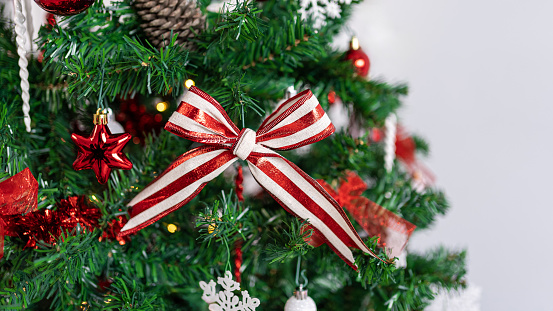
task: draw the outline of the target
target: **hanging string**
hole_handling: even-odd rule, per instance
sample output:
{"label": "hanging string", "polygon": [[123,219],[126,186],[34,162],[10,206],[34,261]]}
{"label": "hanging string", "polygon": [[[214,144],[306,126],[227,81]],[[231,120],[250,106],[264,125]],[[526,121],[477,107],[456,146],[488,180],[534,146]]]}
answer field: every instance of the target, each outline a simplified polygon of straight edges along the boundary
{"label": "hanging string", "polygon": [[105,60],[103,57],[102,61],[101,72],[101,82],[99,94],[98,103],[98,109],[103,109],[108,108],[104,105],[103,100],[103,89],[104,83],[105,65]]}
{"label": "hanging string", "polygon": [[20,69],[19,73],[21,80],[21,84],[23,105],[22,107],[24,118],[24,122],[27,132],[31,132],[31,128],[30,107],[29,102],[30,98],[29,91],[29,85],[28,78],[29,74],[27,69],[28,63],[26,56],[26,51],[25,47],[26,41],[26,25],[25,23],[26,19],[23,10],[21,0],[14,0],[14,17],[16,37],[17,47],[17,52],[19,56],[19,60],[18,62]]}
{"label": "hanging string", "polygon": [[225,245],[227,252],[228,255],[227,260],[225,266],[225,271],[230,271],[231,267],[230,261],[231,259],[231,254],[230,249],[228,244],[227,239],[222,239]]}
{"label": "hanging string", "polygon": [[[295,280],[296,285],[299,289],[299,287],[306,288],[308,284],[308,280],[306,276],[305,277],[306,270],[300,270],[301,268],[301,254],[298,258],[296,269],[296,273]],[[301,283],[299,282],[300,274],[304,281],[304,283]]]}
{"label": "hanging string", "polygon": [[395,158],[396,148],[396,140],[397,122],[397,118],[395,114],[392,113],[386,118],[385,123],[385,168],[388,173],[392,171],[393,166]]}

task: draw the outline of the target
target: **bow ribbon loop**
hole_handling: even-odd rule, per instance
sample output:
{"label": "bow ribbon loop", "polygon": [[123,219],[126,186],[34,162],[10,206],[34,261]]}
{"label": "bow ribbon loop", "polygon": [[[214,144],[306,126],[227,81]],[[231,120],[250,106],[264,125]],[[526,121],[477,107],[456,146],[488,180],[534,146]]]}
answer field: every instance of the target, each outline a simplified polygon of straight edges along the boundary
{"label": "bow ribbon loop", "polygon": [[295,165],[274,151],[293,149],[322,140],[332,134],[335,130],[330,120],[310,90],[306,90],[282,103],[277,109],[264,120],[257,132],[247,128],[240,131],[230,119],[220,104],[210,96],[196,87],[191,87],[178,108],[173,114],[164,128],[179,136],[205,145],[191,150],[180,156],[159,176],[129,203],[131,218],[121,231],[122,236],[138,231],[187,203],[199,193],[205,184],[220,174],[238,159],[246,160],[254,177],[265,190],[290,213],[300,218],[305,219],[322,234],[327,243],[347,264],[356,269],[352,252],[348,247],[355,247],[376,257],[373,253],[363,242],[340,206],[317,182]]}
{"label": "bow ribbon loop", "polygon": [[323,139],[331,135],[335,129],[330,120],[310,90],[307,90],[300,93],[283,103],[270,115],[266,119],[260,127],[257,133],[257,142],[264,146],[276,150],[288,150],[297,148]]}
{"label": "bow ribbon loop", "polygon": [[166,124],[165,129],[179,136],[198,143],[224,145],[232,144],[236,142],[240,131],[230,119],[220,104],[207,94],[197,88],[192,87],[186,94],[178,108],[171,117],[169,122]]}

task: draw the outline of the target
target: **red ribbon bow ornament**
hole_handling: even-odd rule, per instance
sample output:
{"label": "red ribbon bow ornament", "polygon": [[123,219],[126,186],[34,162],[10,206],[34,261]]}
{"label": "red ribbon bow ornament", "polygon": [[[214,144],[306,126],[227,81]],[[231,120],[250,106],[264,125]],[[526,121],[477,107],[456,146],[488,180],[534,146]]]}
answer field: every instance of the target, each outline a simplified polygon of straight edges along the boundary
{"label": "red ribbon bow ornament", "polygon": [[19,215],[34,211],[37,209],[38,197],[38,183],[27,167],[24,170],[0,183],[0,260],[3,256],[4,242],[4,235],[16,236],[17,232],[10,228],[10,216]]}
{"label": "red ribbon bow ornament", "polygon": [[218,102],[206,93],[192,86],[184,96],[183,100],[166,125],[165,129],[179,136],[205,145],[193,149],[180,156],[158,177],[129,203],[131,218],[121,231],[121,235],[127,235],[145,227],[184,205],[197,195],[205,184],[220,174],[238,159],[245,160],[257,182],[281,204],[288,212],[302,219],[307,219],[323,236],[328,244],[347,264],[356,269],[352,252],[348,247],[355,247],[376,257],[374,253],[364,244],[340,206],[319,184],[299,168],[273,150],[290,150],[322,140],[332,134],[335,129],[327,115],[311,92],[306,90],[280,104],[275,111],[264,120],[257,132],[247,128],[239,130]]}
{"label": "red ribbon bow ornament", "polygon": [[[342,181],[337,192],[327,183],[323,180],[318,180],[322,187],[332,195],[340,205],[344,207],[370,236],[378,236],[380,247],[386,247],[391,258],[399,256],[406,245],[410,237],[416,226],[399,216],[361,195],[367,188],[366,183],[355,173],[351,171],[347,173],[346,180]],[[319,246],[317,232],[314,232],[311,237],[307,242],[315,247]]]}

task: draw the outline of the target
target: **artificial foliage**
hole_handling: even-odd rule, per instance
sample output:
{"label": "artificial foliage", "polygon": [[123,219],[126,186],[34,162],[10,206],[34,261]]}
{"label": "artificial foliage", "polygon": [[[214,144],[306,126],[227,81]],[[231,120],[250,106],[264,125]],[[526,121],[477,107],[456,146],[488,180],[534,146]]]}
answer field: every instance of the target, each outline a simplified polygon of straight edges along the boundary
{"label": "artificial foliage", "polygon": [[[189,79],[220,102],[235,124],[241,127],[255,128],[283,97],[287,88],[311,89],[325,110],[329,108],[327,93],[333,91],[345,104],[363,128],[380,128],[389,114],[396,112],[407,92],[407,86],[358,76],[350,62],[345,61],[345,52],[331,48],[333,38],[343,26],[357,2],[339,1],[341,14],[315,29],[310,16],[301,17],[301,0],[241,1],[225,5],[220,12],[207,11],[210,0],[198,0],[198,6],[206,17],[206,27],[189,40],[195,48],[189,49],[176,43],[176,35],[159,49],[149,42],[130,0],[113,0],[108,7],[98,0],[89,9],[77,15],[59,18],[56,25],[40,28],[37,44],[44,52],[41,63],[32,55],[29,60],[32,132],[26,132],[21,111],[21,94],[17,52],[12,21],[2,18],[0,25],[0,182],[28,167],[39,183],[37,210],[60,208],[60,203],[69,197],[82,196],[90,207],[100,211],[94,231],[78,226],[65,229],[47,241],[37,240],[35,248],[25,248],[25,239],[5,236],[4,255],[0,262],[0,310],[207,310],[198,282],[224,276],[226,270],[233,270],[238,244],[241,252],[241,289],[260,300],[259,310],[281,310],[296,286],[294,279],[298,257],[307,279],[309,292],[320,310],[423,310],[431,301],[439,288],[453,290],[465,287],[465,252],[440,248],[423,254],[407,251],[406,267],[398,267],[353,249],[359,272],[355,272],[326,245],[314,248],[305,241],[313,232],[304,228],[305,223],[289,214],[267,194],[244,195],[245,201],[238,200],[235,187],[236,165],[212,181],[189,203],[135,234],[124,238],[115,237],[128,217],[128,203],[184,151],[192,148],[192,143],[163,130],[144,133],[138,141],[128,144],[124,151],[134,166],[129,170],[113,170],[106,184],[100,184],[91,170],[75,171],[72,166],[79,150],[71,141],[71,133],[83,135],[92,131],[92,115],[99,108],[111,108],[117,115],[122,104],[130,99],[145,107],[143,113],[158,116],[165,122],[175,109]],[[384,147],[382,143],[368,143],[367,136],[354,137],[345,129],[301,152],[289,151],[281,153],[311,176],[336,187],[349,170],[355,172],[367,182],[368,188],[362,195],[417,226],[414,234],[431,226],[449,207],[441,190],[430,187],[421,192],[413,187],[411,177],[397,161],[390,173],[384,169]],[[389,259],[374,237],[367,237],[364,242],[385,261]],[[428,143],[416,136],[416,148],[422,154],[428,153]],[[167,104],[167,110],[155,111],[160,100]]]}

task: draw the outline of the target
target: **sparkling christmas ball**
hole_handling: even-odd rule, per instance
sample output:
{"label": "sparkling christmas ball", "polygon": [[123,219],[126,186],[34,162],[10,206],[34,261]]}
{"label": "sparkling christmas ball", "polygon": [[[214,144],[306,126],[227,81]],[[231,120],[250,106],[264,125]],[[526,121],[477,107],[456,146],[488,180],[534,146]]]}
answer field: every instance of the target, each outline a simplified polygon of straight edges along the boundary
{"label": "sparkling christmas ball", "polygon": [[57,15],[62,15],[66,16],[70,15],[74,15],[82,12],[92,5],[94,2],[94,0],[34,0],[41,8],[50,13]]}
{"label": "sparkling christmas ball", "polygon": [[301,284],[299,288],[295,291],[293,296],[289,298],[284,307],[284,311],[316,311],[317,309],[316,305],[312,298],[308,296],[307,290],[304,290]]}
{"label": "sparkling christmas ball", "polygon": [[312,298],[310,297],[306,297],[305,299],[301,300],[297,299],[295,296],[291,296],[285,304],[284,311],[316,311],[317,309],[316,305]]}

